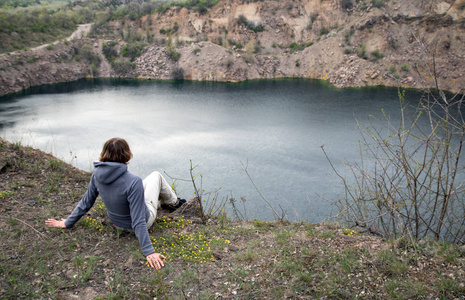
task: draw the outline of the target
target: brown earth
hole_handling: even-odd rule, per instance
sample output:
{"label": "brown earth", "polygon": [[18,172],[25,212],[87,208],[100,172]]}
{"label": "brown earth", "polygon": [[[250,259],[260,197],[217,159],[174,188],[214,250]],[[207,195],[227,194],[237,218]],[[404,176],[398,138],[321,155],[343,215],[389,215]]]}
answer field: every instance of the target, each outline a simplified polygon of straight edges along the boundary
{"label": "brown earth", "polygon": [[86,226],[86,221],[80,221],[74,228],[65,230],[46,228],[44,219],[65,217],[70,213],[86,189],[90,174],[71,167],[47,153],[17,144],[12,144],[0,139],[0,283],[0,299],[40,298],[61,299],[160,299],[304,299],[379,298],[383,299],[406,298],[436,299],[440,297],[462,299],[465,292],[465,262],[464,251],[452,245],[429,242],[411,243],[407,238],[388,243],[377,237],[357,233],[334,224],[319,224],[253,221],[230,221],[220,215],[211,219],[205,224],[195,222],[184,222],[185,226],[169,227],[163,219],[158,221],[150,231],[150,235],[158,240],[169,239],[176,236],[204,236],[211,240],[224,242],[211,243],[212,250],[201,249],[209,261],[202,261],[196,258],[185,259],[182,243],[170,253],[163,269],[157,272],[147,268],[134,233],[117,232],[101,212],[101,208],[93,209],[86,215],[96,219],[101,229]]}

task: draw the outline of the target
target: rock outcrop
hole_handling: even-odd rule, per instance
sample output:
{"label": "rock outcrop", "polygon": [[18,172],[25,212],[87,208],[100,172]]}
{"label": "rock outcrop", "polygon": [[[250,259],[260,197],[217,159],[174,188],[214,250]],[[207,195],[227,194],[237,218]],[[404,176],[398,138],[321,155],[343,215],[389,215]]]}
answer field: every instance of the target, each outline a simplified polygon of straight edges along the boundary
{"label": "rock outcrop", "polygon": [[79,62],[75,59],[75,51],[81,47],[85,40],[78,40],[65,44],[58,44],[53,46],[53,49],[49,48],[38,49],[33,51],[24,51],[19,53],[8,55],[4,55],[0,57],[0,95],[16,92],[35,86],[47,84],[59,83],[73,81],[90,76],[92,76],[92,69],[86,60]]}

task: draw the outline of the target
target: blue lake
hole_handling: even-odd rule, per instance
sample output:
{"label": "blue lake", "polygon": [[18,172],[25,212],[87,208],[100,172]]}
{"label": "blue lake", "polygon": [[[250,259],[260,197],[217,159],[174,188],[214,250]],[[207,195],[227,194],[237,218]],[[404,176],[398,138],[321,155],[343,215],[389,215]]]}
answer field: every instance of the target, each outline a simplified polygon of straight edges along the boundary
{"label": "blue lake", "polygon": [[[346,172],[341,160],[356,161],[359,156],[359,132],[356,121],[369,122],[370,114],[382,118],[381,109],[394,120],[399,116],[399,102],[396,88],[335,89],[322,82],[309,80],[264,80],[239,83],[185,82],[170,82],[99,79],[40,87],[16,95],[0,98],[0,134],[3,138],[49,152],[81,169],[91,171],[93,161],[97,160],[104,142],[111,137],[122,137],[129,141],[134,157],[128,168],[143,178],[153,170],[165,171],[169,182],[178,177],[175,184],[179,196],[190,199],[194,194],[189,172],[191,159],[194,165],[197,182],[205,191],[204,199],[209,198],[207,193],[221,188],[218,195],[219,201],[231,196],[238,200],[236,204],[244,217],[273,220],[273,212],[261,197],[244,171],[245,167],[257,187],[278,212],[285,211],[289,220],[319,222],[338,213],[332,204],[343,190],[340,180],[332,170],[321,148],[322,144],[340,172]],[[415,99],[418,95],[409,91],[407,98]]]}

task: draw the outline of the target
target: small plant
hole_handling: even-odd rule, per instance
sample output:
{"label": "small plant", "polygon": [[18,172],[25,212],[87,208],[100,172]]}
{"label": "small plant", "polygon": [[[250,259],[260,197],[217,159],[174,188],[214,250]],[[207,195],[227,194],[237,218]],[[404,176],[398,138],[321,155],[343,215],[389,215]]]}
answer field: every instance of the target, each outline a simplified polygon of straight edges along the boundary
{"label": "small plant", "polygon": [[46,49],[49,50],[53,50],[54,48],[53,44],[50,44],[46,46]]}
{"label": "small plant", "polygon": [[407,63],[403,63],[405,64],[402,64],[401,69],[406,72],[408,72],[410,69],[408,64]]}
{"label": "small plant", "polygon": [[96,76],[98,73],[98,67],[96,65],[92,64],[90,65],[92,76]]}
{"label": "small plant", "polygon": [[50,159],[49,158],[48,162],[51,169],[57,171],[57,170],[61,170],[65,165],[66,164],[62,161],[58,159],[54,158]]}
{"label": "small plant", "polygon": [[173,45],[171,45],[166,48],[165,52],[171,60],[175,61],[176,63],[179,59],[180,57],[180,54]]}
{"label": "small plant", "polygon": [[81,256],[77,256],[72,259],[72,262],[74,266],[77,270],[78,271],[75,278],[78,282],[82,284],[88,281],[94,270],[98,262],[102,257],[100,256],[86,256],[85,258],[79,257]]}
{"label": "small plant", "polygon": [[306,28],[308,30],[312,30],[313,28],[313,22],[311,21],[309,21]]}
{"label": "small plant", "polygon": [[361,58],[365,59],[369,58],[367,56],[366,49],[366,45],[362,43],[361,43],[359,47],[356,50],[357,55]]}
{"label": "small plant", "polygon": [[106,208],[103,202],[100,201],[102,200],[97,200],[94,204],[94,205],[92,209],[99,217],[104,217],[106,214]]}
{"label": "small plant", "polygon": [[97,231],[101,231],[103,230],[103,226],[102,223],[97,220],[90,217],[87,217],[83,220],[82,225],[83,223],[83,227],[96,230]]}
{"label": "small plant", "polygon": [[348,236],[355,235],[359,234],[358,231],[351,229],[346,228],[344,229],[343,230],[343,234],[348,235]]}
{"label": "small plant", "polygon": [[344,35],[345,43],[348,45],[350,45],[350,38],[351,36],[349,32],[346,32]]}
{"label": "small plant", "polygon": [[296,53],[295,52],[304,50],[304,49],[313,45],[313,42],[310,42],[299,44],[295,42],[293,42],[286,48],[289,48],[290,49],[292,53]]}
{"label": "small plant", "polygon": [[175,80],[183,80],[184,78],[183,71],[184,70],[180,67],[177,66],[173,68],[171,72],[171,77]]}
{"label": "small plant", "polygon": [[325,35],[329,33],[329,31],[324,25],[320,30],[320,36]]}
{"label": "small plant", "polygon": [[16,57],[13,62],[13,64],[12,62],[13,66],[21,65],[25,64],[24,63],[20,58]]}
{"label": "small plant", "polygon": [[352,0],[343,0],[342,3],[342,8],[346,10],[349,10],[353,8],[353,4]]}
{"label": "small plant", "polygon": [[259,256],[256,250],[256,248],[249,245],[245,251],[237,254],[236,257],[237,260],[243,262],[252,262],[258,259]]}
{"label": "small plant", "polygon": [[192,53],[196,55],[197,54],[202,50],[198,47],[197,47],[195,48],[194,48]]}
{"label": "small plant", "polygon": [[301,64],[300,59],[298,59],[295,61],[295,65],[296,67],[300,67]]}
{"label": "small plant", "polygon": [[[181,232],[173,232],[175,233],[163,234],[151,238],[152,243],[156,252],[160,253],[166,257],[166,261],[170,261],[176,258],[180,258],[186,262],[199,263],[201,264],[213,260],[213,256],[212,249],[223,246],[231,242],[214,236],[210,238],[208,232],[204,234],[198,232],[194,232],[189,234],[185,234]],[[166,217],[156,218],[156,223],[154,224],[159,230],[168,228],[175,229],[181,229],[193,222],[183,219],[173,219]]]}
{"label": "small plant", "polygon": [[226,63],[227,70],[228,69],[229,69],[234,65],[234,61],[232,59],[228,59]]}
{"label": "small plant", "polygon": [[384,54],[377,49],[373,51],[372,50],[371,55],[374,59],[374,60],[378,60],[383,58],[384,56]]}
{"label": "small plant", "polygon": [[315,22],[316,18],[317,19],[319,15],[318,13],[312,13],[310,16],[311,21],[312,23]]}
{"label": "small plant", "polygon": [[6,199],[11,198],[14,194],[14,192],[10,191],[4,191],[0,192],[0,199]]}
{"label": "small plant", "polygon": [[384,0],[371,0],[372,5],[377,8],[381,8],[384,7],[385,3],[384,4]]}
{"label": "small plant", "polygon": [[162,216],[164,217],[157,217],[152,228],[153,228],[154,231],[162,231],[169,228],[182,229],[190,224],[192,224],[192,221],[188,220],[183,217],[175,219],[167,216]]}

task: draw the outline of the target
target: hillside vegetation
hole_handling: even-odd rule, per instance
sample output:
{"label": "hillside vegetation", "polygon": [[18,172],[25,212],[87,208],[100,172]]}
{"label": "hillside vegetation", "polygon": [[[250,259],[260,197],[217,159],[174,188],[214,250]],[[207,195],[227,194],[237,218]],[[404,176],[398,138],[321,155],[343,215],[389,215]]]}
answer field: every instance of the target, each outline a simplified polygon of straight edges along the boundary
{"label": "hillside vegetation", "polygon": [[164,268],[157,272],[147,267],[136,237],[133,233],[116,230],[105,215],[103,203],[99,199],[91,211],[72,229],[66,230],[46,228],[44,219],[66,217],[72,210],[86,189],[90,174],[76,169],[49,154],[16,143],[12,144],[0,139],[0,252],[0,299],[37,298],[67,299],[77,297],[81,299],[154,299],[304,299],[317,298],[324,299],[359,298],[406,299],[460,298],[465,292],[465,251],[455,245],[427,240],[415,242],[405,237],[387,241],[333,224],[319,224],[239,220],[233,221],[223,214],[211,216],[205,225],[177,214],[160,216],[150,231],[154,248],[167,256]]}
{"label": "hillside vegetation", "polygon": [[[79,77],[119,77],[157,79],[181,79],[237,82],[250,79],[291,77],[324,79],[338,87],[352,87],[382,85],[420,88],[435,87],[456,92],[463,92],[465,63],[465,0],[394,1],[370,0],[232,1],[194,1],[156,2],[81,1],[72,2],[56,10],[4,10],[0,13],[2,52],[23,49],[48,40],[53,36],[57,39],[70,32],[78,23],[93,22],[89,37],[82,37],[80,41],[66,42],[59,49],[68,53],[67,59],[54,55],[53,47],[48,47],[48,51],[27,50],[0,56],[0,95],[41,84],[75,80],[71,69],[79,73]],[[100,63],[72,59],[73,53],[83,43],[89,45],[92,52],[100,57]],[[44,72],[51,75],[45,81],[40,75]]]}

